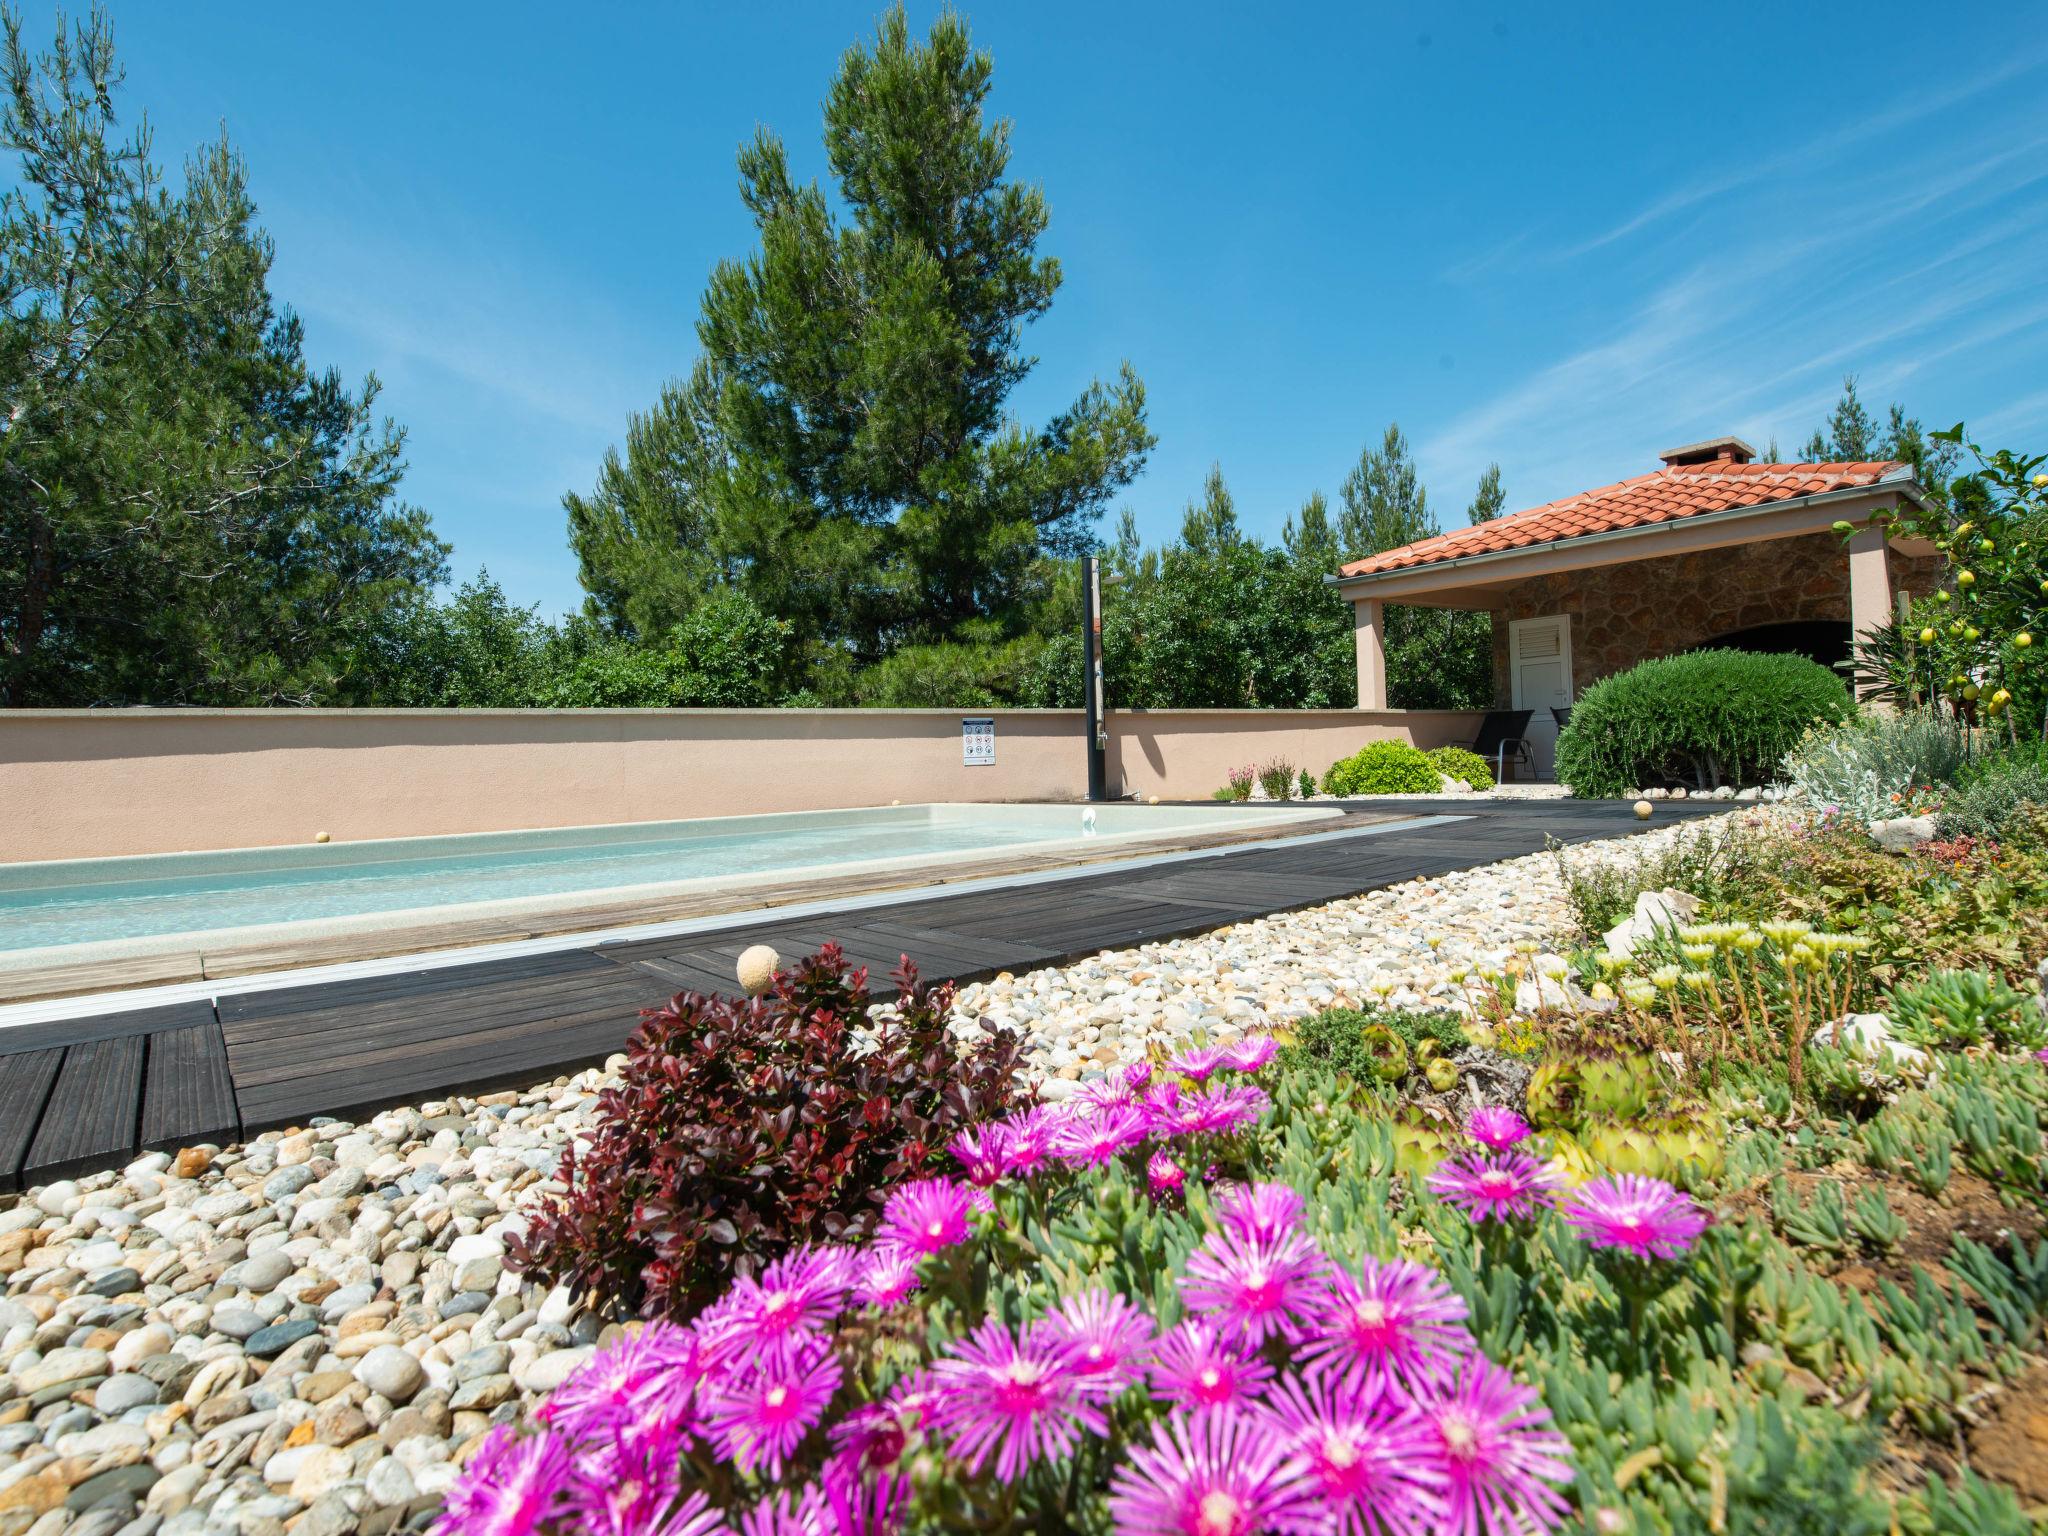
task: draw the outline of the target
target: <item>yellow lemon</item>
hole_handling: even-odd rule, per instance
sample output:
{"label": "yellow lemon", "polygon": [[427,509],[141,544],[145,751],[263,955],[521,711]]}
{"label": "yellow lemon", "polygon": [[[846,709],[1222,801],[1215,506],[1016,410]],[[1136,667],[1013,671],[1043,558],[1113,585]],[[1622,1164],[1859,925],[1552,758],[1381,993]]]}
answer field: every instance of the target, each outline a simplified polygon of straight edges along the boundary
{"label": "yellow lemon", "polygon": [[1974,684],[1968,684],[1962,690],[1962,697],[1967,700],[1973,700],[1979,696],[1980,688]]}
{"label": "yellow lemon", "polygon": [[1932,644],[1937,638],[1936,631],[1931,627],[1923,627],[1918,634],[1919,641],[1924,644]]}
{"label": "yellow lemon", "polygon": [[2030,647],[2033,642],[2033,638],[2029,632],[2022,632],[2014,637],[2014,644],[2017,648],[2024,649]]}
{"label": "yellow lemon", "polygon": [[1966,569],[1958,572],[1956,579],[1958,587],[1966,588],[1974,585],[1975,577],[1971,571]]}
{"label": "yellow lemon", "polygon": [[[1947,604],[1951,599],[1951,594],[1945,588],[1934,593],[1934,600],[1940,604]],[[2043,591],[2048,593],[2048,582],[2043,582]]]}
{"label": "yellow lemon", "polygon": [[1967,640],[1974,641],[1980,637],[1980,632],[1973,626],[1964,628],[1963,636]]}

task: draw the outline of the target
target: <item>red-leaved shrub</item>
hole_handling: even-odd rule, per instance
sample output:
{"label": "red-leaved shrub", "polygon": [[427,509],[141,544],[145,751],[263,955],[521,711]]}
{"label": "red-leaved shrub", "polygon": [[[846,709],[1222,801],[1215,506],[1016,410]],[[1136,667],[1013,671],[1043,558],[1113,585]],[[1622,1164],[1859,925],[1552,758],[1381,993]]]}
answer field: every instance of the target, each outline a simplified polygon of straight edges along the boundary
{"label": "red-leaved shrub", "polygon": [[[512,1242],[512,1261],[526,1272],[597,1293],[612,1309],[682,1319],[719,1294],[734,1273],[751,1273],[798,1241],[861,1240],[873,1232],[887,1188],[943,1164],[946,1145],[962,1128],[1006,1114],[1024,1094],[1016,1075],[1024,1044],[1003,1032],[964,1052],[944,1030],[955,988],[923,985],[907,956],[896,972],[898,1017],[871,1025],[866,970],[849,967],[837,945],[829,945],[781,973],[767,996],[742,1000],[685,992],[647,1014],[630,1041],[620,1083],[600,1095],[593,1140],[585,1154],[565,1153],[559,1176],[569,1193],[528,1213],[528,1235]],[[855,1040],[864,1027],[876,1036],[872,1050]]]}

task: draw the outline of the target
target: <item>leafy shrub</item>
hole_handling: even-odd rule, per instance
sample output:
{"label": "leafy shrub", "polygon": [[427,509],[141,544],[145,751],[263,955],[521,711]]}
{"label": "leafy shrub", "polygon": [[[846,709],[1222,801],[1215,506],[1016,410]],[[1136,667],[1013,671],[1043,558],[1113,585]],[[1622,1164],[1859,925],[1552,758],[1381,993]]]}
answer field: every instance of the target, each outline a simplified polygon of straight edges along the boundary
{"label": "leafy shrub", "polygon": [[2048,755],[2037,749],[2029,751],[2009,751],[1982,759],[1945,799],[1936,824],[1943,837],[2003,838],[2009,835],[2014,823],[2030,810],[2048,810]]}
{"label": "leafy shrub", "polygon": [[1004,641],[952,641],[903,647],[859,673],[851,681],[851,702],[865,708],[990,708],[1008,704],[1025,692],[1045,642],[1032,635]]}
{"label": "leafy shrub", "polygon": [[1376,1027],[1386,1029],[1403,1045],[1407,1059],[1413,1062],[1423,1041],[1433,1041],[1438,1054],[1452,1054],[1468,1043],[1461,1015],[1447,1010],[1425,1011],[1337,1008],[1325,1009],[1295,1025],[1292,1042],[1281,1051],[1283,1065],[1312,1066],[1347,1074],[1363,1082],[1374,1075],[1383,1055],[1375,1050],[1366,1033]]}
{"label": "leafy shrub", "polygon": [[1228,770],[1226,787],[1218,793],[1217,798],[1235,801],[1249,801],[1257,778],[1257,769],[1254,764]]}
{"label": "leafy shrub", "polygon": [[1482,757],[1466,749],[1457,747],[1440,747],[1425,754],[1445,777],[1462,781],[1477,789],[1490,788],[1494,783],[1492,766]]}
{"label": "leafy shrub", "polygon": [[1283,758],[1277,758],[1260,767],[1257,773],[1258,783],[1270,800],[1283,801],[1291,799],[1294,791],[1296,770],[1291,762]]}
{"label": "leafy shrub", "polygon": [[2003,1048],[2037,1049],[2048,1040],[2048,1028],[2034,999],[2010,986],[2002,977],[1983,971],[1936,970],[1895,986],[1887,1001],[1886,1011],[1902,1037],[1931,1049],[1953,1049],[1991,1043]]}
{"label": "leafy shrub", "polygon": [[1675,889],[1691,893],[1712,909],[1748,909],[1765,893],[1773,890],[1780,861],[1776,839],[1734,822],[1708,824],[1686,829],[1670,842],[1646,854],[1631,847],[1620,855],[1609,849],[1588,849],[1574,854],[1561,845],[1555,847],[1570,906],[1582,936],[1594,941],[1631,914],[1642,892]]}
{"label": "leafy shrub", "polygon": [[1638,787],[1672,785],[1693,789],[1758,784],[1771,773],[1812,725],[1846,719],[1853,707],[1841,679],[1808,658],[1716,649],[1653,660],[1596,683],[1580,696],[1556,749],[1556,773],[1582,797],[1618,796]]}
{"label": "leafy shrub", "polygon": [[1408,744],[1394,741],[1374,741],[1353,755],[1333,763],[1323,776],[1322,785],[1324,792],[1343,797],[1379,794],[1433,794],[1441,789],[1440,771],[1427,755]]}
{"label": "leafy shrub", "polygon": [[1300,798],[1305,800],[1313,797],[1316,792],[1316,781],[1314,775],[1305,768],[1299,771],[1297,783],[1297,792]]}
{"label": "leafy shrub", "polygon": [[685,992],[648,1014],[631,1039],[620,1083],[601,1094],[589,1150],[565,1152],[560,1176],[568,1195],[532,1213],[527,1239],[513,1241],[514,1259],[529,1272],[595,1292],[614,1308],[681,1318],[699,1307],[735,1273],[751,1273],[796,1242],[867,1237],[880,1215],[881,1190],[934,1166],[957,1132],[1008,1110],[1019,1094],[1020,1040],[1006,1032],[963,1054],[945,1031],[954,989],[924,986],[907,959],[897,973],[900,999],[871,1026],[865,970],[850,969],[834,944],[779,975],[769,995],[745,1001]]}
{"label": "leafy shrub", "polygon": [[1863,823],[1900,814],[1893,796],[1902,796],[1915,786],[1953,784],[1968,762],[1971,749],[1966,731],[1953,716],[1924,709],[1857,715],[1843,722],[1815,726],[1803,735],[1783,761],[1783,776],[1816,806],[1833,807]]}

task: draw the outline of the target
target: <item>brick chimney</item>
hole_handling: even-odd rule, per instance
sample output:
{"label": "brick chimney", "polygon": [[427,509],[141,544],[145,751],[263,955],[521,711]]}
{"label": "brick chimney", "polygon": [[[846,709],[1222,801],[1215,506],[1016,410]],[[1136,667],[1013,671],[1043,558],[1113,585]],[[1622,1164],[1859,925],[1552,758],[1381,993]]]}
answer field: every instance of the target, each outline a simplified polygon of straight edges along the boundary
{"label": "brick chimney", "polygon": [[1755,449],[1738,437],[1725,436],[1664,451],[1659,456],[1664,465],[1670,467],[1721,462],[1740,464],[1752,462],[1756,456]]}

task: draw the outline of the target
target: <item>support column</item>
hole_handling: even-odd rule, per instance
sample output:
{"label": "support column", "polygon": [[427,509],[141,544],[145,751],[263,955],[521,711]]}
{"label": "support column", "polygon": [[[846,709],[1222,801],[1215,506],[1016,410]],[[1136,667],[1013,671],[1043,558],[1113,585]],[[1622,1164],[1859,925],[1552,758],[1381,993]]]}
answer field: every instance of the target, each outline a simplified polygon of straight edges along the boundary
{"label": "support column", "polygon": [[1374,600],[1354,600],[1354,615],[1358,694],[1357,707],[1363,710],[1383,710],[1387,708],[1387,682],[1383,643],[1384,631],[1384,604]]}
{"label": "support column", "polygon": [[1848,541],[1850,615],[1853,643],[1859,645],[1893,618],[1893,600],[1889,576],[1888,549],[1885,531],[1881,525],[1871,524],[1857,530]]}

